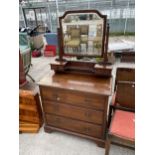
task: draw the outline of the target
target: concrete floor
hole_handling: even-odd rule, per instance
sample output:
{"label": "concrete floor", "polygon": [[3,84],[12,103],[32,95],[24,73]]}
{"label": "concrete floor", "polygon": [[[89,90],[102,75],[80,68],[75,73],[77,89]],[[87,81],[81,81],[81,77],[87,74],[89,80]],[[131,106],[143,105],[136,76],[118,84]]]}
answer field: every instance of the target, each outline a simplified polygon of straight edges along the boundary
{"label": "concrete floor", "polygon": [[[98,147],[95,143],[89,140],[82,138],[62,133],[58,132],[54,132],[50,134],[44,132],[43,127],[42,127],[39,132],[40,133],[34,134],[20,134],[19,137],[19,154],[22,155],[104,155],[104,148],[102,148]],[[49,74],[49,72],[51,72],[49,64],[51,62],[55,59],[51,57],[42,57],[44,56],[37,58],[32,58],[32,66],[29,73],[35,80],[37,82],[47,74]],[[113,145],[112,144],[110,151],[110,155],[134,155],[135,151],[120,147]],[[119,60],[117,60],[114,66],[113,73],[113,75],[115,75],[116,67],[120,66],[129,67],[134,67],[134,63],[122,63],[121,64]]]}

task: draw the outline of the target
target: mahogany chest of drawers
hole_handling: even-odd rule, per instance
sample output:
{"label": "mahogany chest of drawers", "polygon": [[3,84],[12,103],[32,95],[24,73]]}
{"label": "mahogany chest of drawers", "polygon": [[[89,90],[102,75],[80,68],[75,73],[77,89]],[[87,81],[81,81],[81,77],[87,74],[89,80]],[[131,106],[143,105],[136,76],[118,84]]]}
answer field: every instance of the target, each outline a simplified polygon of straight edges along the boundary
{"label": "mahogany chest of drawers", "polygon": [[45,123],[44,130],[47,132],[51,132],[55,130],[64,132],[72,134],[94,140],[98,145],[104,146],[105,135],[106,129],[107,115],[108,99],[111,94],[111,85],[112,81],[110,77],[105,79],[102,76],[102,78],[84,75],[72,74],[54,74],[48,75],[39,82],[39,86],[42,100],[43,110]]}

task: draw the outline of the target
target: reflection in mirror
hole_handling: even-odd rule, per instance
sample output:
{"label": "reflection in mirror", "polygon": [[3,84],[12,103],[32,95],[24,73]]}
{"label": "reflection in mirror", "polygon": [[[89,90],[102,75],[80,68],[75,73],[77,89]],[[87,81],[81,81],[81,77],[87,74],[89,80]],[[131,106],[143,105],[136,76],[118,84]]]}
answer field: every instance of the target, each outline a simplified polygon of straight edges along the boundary
{"label": "reflection in mirror", "polygon": [[95,55],[100,56],[102,53],[102,43],[104,22],[103,20],[98,14],[94,13],[71,13],[73,14],[68,14],[62,21],[63,40],[64,46],[64,53],[66,54],[85,55]]}

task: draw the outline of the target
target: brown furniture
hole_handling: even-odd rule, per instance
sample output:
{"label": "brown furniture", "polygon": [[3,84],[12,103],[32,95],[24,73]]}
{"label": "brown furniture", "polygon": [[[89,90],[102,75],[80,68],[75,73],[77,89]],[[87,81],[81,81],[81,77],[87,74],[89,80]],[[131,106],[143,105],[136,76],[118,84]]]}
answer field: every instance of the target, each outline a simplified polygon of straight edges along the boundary
{"label": "brown furniture", "polygon": [[119,81],[126,81],[135,82],[135,68],[130,68],[118,67],[116,70],[115,86],[116,89],[117,83]]}
{"label": "brown furniture", "polygon": [[42,79],[39,83],[40,91],[42,100],[43,110],[44,114],[45,124],[44,128],[46,132],[59,131],[75,135],[93,140],[99,145],[103,147],[104,146],[106,129],[108,99],[111,94],[111,90],[112,78],[103,78],[85,75],[69,73],[61,74],[57,74],[53,73],[52,75],[48,75]]}
{"label": "brown furniture", "polygon": [[19,94],[19,131],[22,132],[38,132],[40,127],[41,127],[43,121],[42,118],[42,114],[40,102],[38,91],[38,90],[37,86],[33,83],[28,83],[21,88],[20,87]]}
{"label": "brown furniture", "polygon": [[[102,14],[96,10],[77,10],[75,11],[66,11],[63,16],[59,17],[59,22],[60,28],[58,28],[58,32],[59,54],[59,58],[55,60],[57,61],[51,63],[51,69],[52,69],[57,73],[76,73],[85,74],[90,76],[94,76],[111,77],[112,69],[112,63],[107,55],[108,44],[109,32],[109,25],[107,25],[107,16]],[[89,29],[91,27],[90,24],[95,24],[92,26],[97,28],[98,24],[99,25],[101,34],[100,35],[99,39],[101,44],[101,48],[100,49],[96,54],[91,54],[94,52],[92,51],[88,51],[84,52],[77,47],[79,47],[81,38],[80,39],[80,34],[84,34],[88,33],[89,34],[87,31],[88,27],[86,29],[86,25],[89,25]],[[73,27],[69,29],[71,34],[73,30],[77,32],[73,35],[77,37],[70,38],[67,42],[65,37],[68,32],[67,28],[68,26],[72,26]],[[99,20],[95,19],[83,20],[79,20],[80,15],[86,15],[97,16]],[[64,47],[72,47],[75,49],[74,52],[68,52],[67,48]],[[67,18],[71,19],[75,19],[71,21],[66,23],[65,22]],[[93,32],[93,28],[91,28],[91,33],[93,34],[97,32]],[[93,38],[97,38],[94,36],[87,36]],[[71,60],[72,57],[76,59],[77,60]],[[89,60],[83,59],[85,58],[89,58]],[[93,57],[94,61],[90,61]],[[96,57],[99,61],[95,60]],[[74,25],[77,28],[73,28]],[[74,21],[76,18],[76,22]]]}
{"label": "brown furniture", "polygon": [[[135,119],[134,121],[135,116],[134,111],[135,113],[135,82],[127,81],[117,81],[117,83],[115,93],[113,96],[112,102],[110,106],[109,117],[108,121],[109,130],[106,143],[106,148],[105,155],[109,155],[109,151],[111,142],[115,144],[127,147],[134,149],[135,139]],[[112,117],[112,122],[111,120]]]}
{"label": "brown furniture", "polygon": [[121,55],[121,62],[135,62],[135,51],[123,51]]}
{"label": "brown furniture", "polygon": [[110,147],[110,145],[111,143],[127,147],[133,149],[135,148],[135,114],[134,112],[130,112],[122,110],[116,110],[113,116],[113,118],[109,129],[108,136],[106,143],[106,146],[105,155],[109,155]]}
{"label": "brown furniture", "polygon": [[118,85],[117,83],[117,87],[115,92],[113,96],[112,95],[112,100],[109,107],[108,122],[108,127],[109,127],[111,120],[113,112],[117,109],[132,111],[134,111],[135,107],[135,82],[127,82],[121,81],[121,83],[120,81]]}
{"label": "brown furniture", "polygon": [[[97,57],[95,56],[104,58],[104,63],[108,64],[107,54],[107,50],[109,34],[109,27],[107,24],[107,15],[102,15],[99,11],[95,10],[76,10],[72,11],[66,11],[63,16],[59,17],[59,22],[60,28],[58,28],[58,34],[59,50],[59,55],[60,61],[61,61],[65,60],[62,58],[65,56],[78,56],[95,57]],[[86,35],[87,33],[88,38],[97,37],[93,35],[97,32],[90,28],[91,24],[92,25],[98,29],[98,24],[101,29],[100,30],[100,34],[101,46],[100,51],[95,54],[96,53],[90,53],[92,52],[88,51],[84,53],[80,51],[72,53],[68,52],[68,50],[65,50],[64,45],[66,45],[66,39],[65,41],[66,32],[68,35],[68,28],[71,27],[75,27],[77,30],[79,27],[80,31],[80,38],[82,34]],[[92,18],[90,19],[80,20],[80,17],[81,15],[86,16],[94,16],[98,17],[94,19]],[[71,20],[69,23],[64,21],[69,18],[73,17],[71,18],[75,20]],[[85,44],[87,40],[88,39],[84,39]],[[69,33],[71,32],[71,29],[70,28]],[[89,50],[91,49],[89,48],[88,48]],[[88,34],[90,33],[91,35]],[[96,35],[98,35],[97,33]],[[87,43],[88,45],[88,42]]]}
{"label": "brown furniture", "polygon": [[[59,58],[50,64],[53,72],[45,77],[39,82],[39,86],[40,90],[43,108],[45,123],[44,129],[46,132],[59,131],[87,138],[93,140],[100,146],[104,147],[107,122],[107,115],[108,99],[111,94],[112,84],[112,65],[108,63],[106,50],[105,45],[107,45],[108,35],[105,35],[110,31],[106,31],[106,16],[101,14],[95,10],[78,10],[76,11],[67,11],[63,16],[59,18],[60,24],[60,28],[58,28],[59,52]],[[80,28],[81,24],[86,25],[86,23],[93,23],[92,19],[88,21],[83,20],[78,22],[73,20],[71,23],[65,23],[65,17],[73,17],[69,19],[74,19],[79,20],[79,16],[82,14],[90,15],[93,14],[99,16],[100,20],[95,22],[104,24],[103,32],[102,45],[102,49],[97,57],[102,60],[99,62],[91,60],[96,59],[95,55],[90,55],[88,50],[88,55],[84,55],[83,51],[79,51],[76,53],[66,53],[64,46],[64,36],[67,28],[63,29],[65,27],[69,24],[73,26],[75,23],[80,25],[76,25],[76,28]],[[72,57],[72,56],[76,57],[76,60],[68,59]],[[88,56],[88,60],[85,59],[84,56]]]}

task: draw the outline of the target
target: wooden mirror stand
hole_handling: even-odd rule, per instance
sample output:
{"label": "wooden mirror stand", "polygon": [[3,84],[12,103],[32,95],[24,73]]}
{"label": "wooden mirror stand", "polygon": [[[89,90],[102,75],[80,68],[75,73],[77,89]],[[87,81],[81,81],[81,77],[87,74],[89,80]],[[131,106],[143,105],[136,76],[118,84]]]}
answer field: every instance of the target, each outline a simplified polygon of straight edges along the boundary
{"label": "wooden mirror stand", "polygon": [[[109,25],[107,23],[107,17],[106,15],[102,15],[99,11],[95,10],[77,10],[75,11],[66,11],[63,16],[59,17],[59,22],[60,28],[57,28],[58,36],[59,55],[58,59],[55,60],[55,62],[51,63],[51,69],[52,69],[57,73],[77,73],[91,75],[95,75],[99,76],[110,77],[111,76],[112,68],[112,63],[108,59],[107,53],[108,49],[109,29]],[[75,16],[85,15],[86,13],[87,17],[89,15],[95,15],[99,17],[101,28],[101,32],[104,34],[101,34],[101,43],[98,55],[92,54],[90,54],[90,48],[87,48],[88,52],[87,50],[85,53],[81,50],[74,52],[74,49],[70,49],[73,51],[67,53],[65,49],[64,28],[62,20],[63,21],[64,21],[66,17],[71,16],[73,15],[72,19]],[[86,23],[87,21],[82,22],[77,20],[76,22],[72,21],[71,22],[66,24],[67,25],[73,25],[73,23],[76,23],[77,30],[84,22]],[[97,24],[95,22],[94,26],[96,24],[95,31],[95,33],[91,32],[87,34],[96,34]],[[94,24],[95,20],[91,20],[91,22],[88,18],[88,23]],[[89,39],[87,45],[92,46],[92,38],[90,42]],[[90,25],[91,24],[88,24],[89,30],[92,29]],[[80,48],[78,49],[81,49],[81,44],[83,43],[78,43],[80,44]],[[72,41],[74,39],[70,38],[70,41]],[[102,22],[103,19],[103,24]]]}

